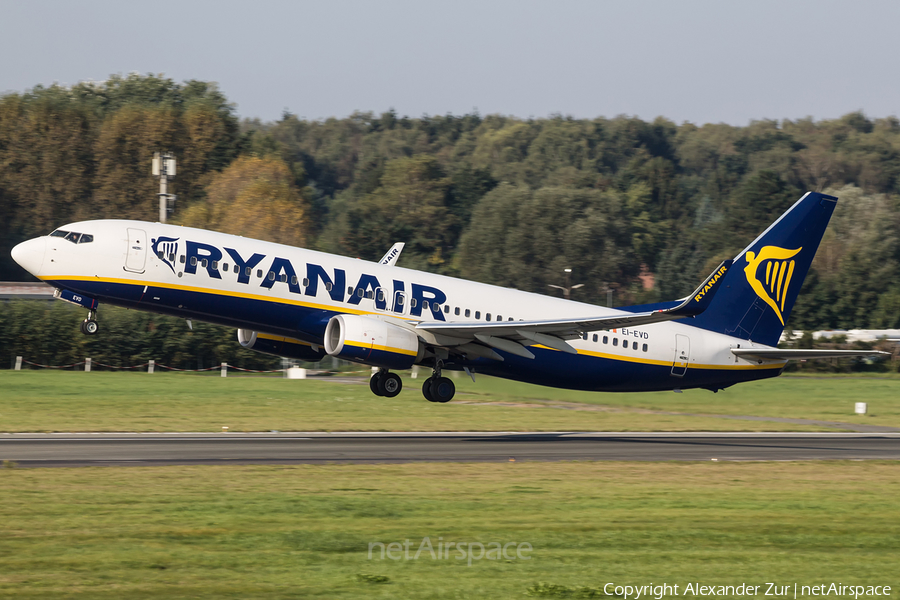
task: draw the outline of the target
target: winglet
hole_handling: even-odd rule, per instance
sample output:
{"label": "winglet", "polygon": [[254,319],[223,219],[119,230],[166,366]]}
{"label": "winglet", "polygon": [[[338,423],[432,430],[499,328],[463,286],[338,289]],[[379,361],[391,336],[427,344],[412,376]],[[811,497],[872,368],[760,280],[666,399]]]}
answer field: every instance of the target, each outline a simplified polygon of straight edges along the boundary
{"label": "winglet", "polygon": [[391,248],[382,258],[379,262],[379,264],[387,266],[395,266],[401,252],[405,245],[405,242],[399,242],[394,244]]}
{"label": "winglet", "polygon": [[730,259],[722,262],[704,282],[687,298],[678,306],[658,312],[668,313],[680,317],[693,317],[702,313],[708,308],[721,284],[725,275],[734,262]]}

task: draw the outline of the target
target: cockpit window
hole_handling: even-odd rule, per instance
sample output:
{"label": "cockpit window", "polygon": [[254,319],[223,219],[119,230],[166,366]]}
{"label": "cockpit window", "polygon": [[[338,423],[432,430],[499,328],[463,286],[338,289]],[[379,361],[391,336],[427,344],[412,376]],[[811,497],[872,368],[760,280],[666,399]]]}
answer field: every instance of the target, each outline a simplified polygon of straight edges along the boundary
{"label": "cockpit window", "polygon": [[61,237],[75,244],[89,243],[93,241],[93,235],[87,234],[83,234],[76,232],[72,232],[61,230],[55,230],[50,235],[50,237]]}

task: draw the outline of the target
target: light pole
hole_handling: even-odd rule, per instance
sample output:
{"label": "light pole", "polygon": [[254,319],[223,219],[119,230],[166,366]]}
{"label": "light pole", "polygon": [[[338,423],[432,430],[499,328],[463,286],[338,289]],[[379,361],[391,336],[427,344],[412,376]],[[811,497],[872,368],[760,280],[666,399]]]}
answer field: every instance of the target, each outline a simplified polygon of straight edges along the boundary
{"label": "light pole", "polygon": [[550,284],[548,284],[548,288],[549,287],[562,290],[564,295],[565,299],[570,299],[570,291],[584,286],[584,284],[569,285],[570,277],[572,270],[571,268],[564,268],[565,276],[565,286],[561,286]]}
{"label": "light pole", "polygon": [[174,155],[168,152],[163,153],[155,152],[152,161],[152,175],[159,177],[160,183],[160,191],[157,195],[159,199],[159,219],[161,223],[166,223],[168,213],[171,208],[167,205],[170,199],[173,205],[177,196],[168,193],[167,186],[169,180],[174,178],[176,173],[176,161]]}

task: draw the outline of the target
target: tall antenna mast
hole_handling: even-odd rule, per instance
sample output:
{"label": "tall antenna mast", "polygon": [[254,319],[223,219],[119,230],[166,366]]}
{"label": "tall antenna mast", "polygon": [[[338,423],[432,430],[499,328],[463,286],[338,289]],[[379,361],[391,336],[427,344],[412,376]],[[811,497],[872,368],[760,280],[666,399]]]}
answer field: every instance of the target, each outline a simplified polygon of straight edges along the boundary
{"label": "tall antenna mast", "polygon": [[[176,195],[167,193],[168,180],[174,179],[176,172],[176,161],[174,155],[169,152],[155,152],[152,161],[152,175],[159,177],[160,183],[160,191],[157,195],[159,200],[159,221],[166,224],[168,213],[174,210],[174,204],[176,199]],[[169,201],[173,205],[169,208]]]}

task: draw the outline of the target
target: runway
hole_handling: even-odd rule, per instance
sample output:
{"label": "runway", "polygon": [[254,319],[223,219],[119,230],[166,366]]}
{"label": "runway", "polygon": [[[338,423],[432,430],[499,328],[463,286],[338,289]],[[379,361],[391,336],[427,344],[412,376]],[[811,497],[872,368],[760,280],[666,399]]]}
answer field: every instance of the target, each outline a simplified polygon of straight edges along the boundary
{"label": "runway", "polygon": [[179,465],[376,463],[537,461],[589,460],[598,461],[747,461],[900,459],[900,434],[816,433],[612,433],[608,432],[582,433],[451,432],[443,433],[270,433],[97,434],[0,434],[0,461],[10,461],[21,467],[129,466]]}

